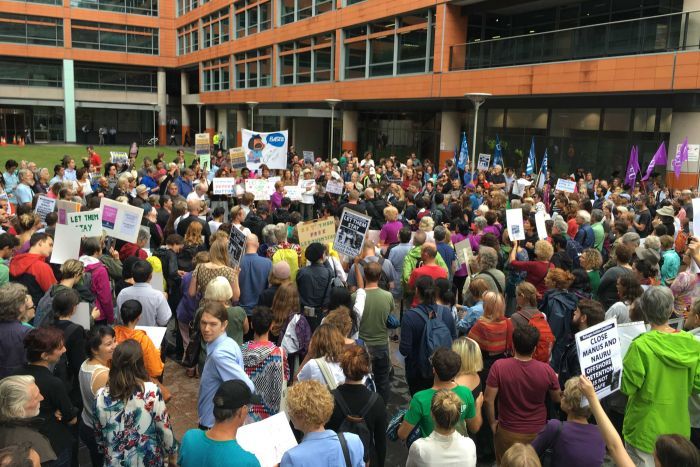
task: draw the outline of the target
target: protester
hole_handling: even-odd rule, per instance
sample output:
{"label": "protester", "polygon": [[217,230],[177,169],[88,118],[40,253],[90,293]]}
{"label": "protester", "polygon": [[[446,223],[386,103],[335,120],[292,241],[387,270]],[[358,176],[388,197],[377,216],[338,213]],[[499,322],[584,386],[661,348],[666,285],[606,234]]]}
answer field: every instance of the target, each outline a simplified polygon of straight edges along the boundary
{"label": "protester", "polygon": [[142,306],[140,302],[136,300],[127,300],[121,305],[120,314],[122,325],[114,326],[114,330],[117,344],[127,340],[133,340],[139,343],[142,351],[145,368],[149,378],[154,379],[161,377],[164,367],[159,349],[144,330],[135,329],[142,314]]}

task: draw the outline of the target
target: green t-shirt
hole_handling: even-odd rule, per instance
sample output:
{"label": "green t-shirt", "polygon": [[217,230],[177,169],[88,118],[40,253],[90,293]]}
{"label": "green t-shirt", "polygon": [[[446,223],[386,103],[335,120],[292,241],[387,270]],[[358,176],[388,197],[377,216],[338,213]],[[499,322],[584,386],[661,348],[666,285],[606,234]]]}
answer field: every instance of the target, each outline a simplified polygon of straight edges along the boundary
{"label": "green t-shirt", "polygon": [[[388,344],[388,334],[386,324],[388,316],[394,309],[394,300],[391,293],[379,288],[367,290],[364,309],[359,329],[359,337],[364,341],[366,345],[375,346]],[[356,298],[356,292],[352,298]]]}
{"label": "green t-shirt", "polygon": [[243,324],[247,317],[246,312],[239,306],[227,307],[228,321],[228,325],[226,331],[227,335],[237,342],[239,346],[243,344]]}
{"label": "green t-shirt", "polygon": [[[433,396],[437,391],[431,388],[415,393],[411,401],[408,410],[404,417],[405,421],[412,425],[418,425],[421,429],[423,438],[429,436],[434,429],[434,423],[430,409]],[[460,420],[470,419],[476,417],[475,404],[471,390],[467,387],[463,386],[456,386],[452,391],[460,397],[464,403],[462,407],[461,416]]]}

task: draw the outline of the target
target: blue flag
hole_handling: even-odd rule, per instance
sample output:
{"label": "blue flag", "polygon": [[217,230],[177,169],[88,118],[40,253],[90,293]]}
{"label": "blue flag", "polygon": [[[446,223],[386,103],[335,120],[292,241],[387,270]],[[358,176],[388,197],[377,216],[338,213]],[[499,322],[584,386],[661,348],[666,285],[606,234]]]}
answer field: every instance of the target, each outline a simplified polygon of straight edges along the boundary
{"label": "blue flag", "polygon": [[499,165],[503,168],[503,161],[502,150],[499,137],[500,136],[496,135],[496,141],[493,160],[493,165]]}
{"label": "blue flag", "polygon": [[526,168],[526,175],[532,175],[534,172],[536,166],[535,147],[534,137],[532,137],[531,147],[530,150]]}
{"label": "blue flag", "polygon": [[547,149],[546,147],[542,162],[540,170],[539,178],[538,182],[537,187],[541,189],[544,185],[548,168],[548,156]]}
{"label": "blue flag", "polygon": [[467,141],[466,132],[463,132],[462,137],[460,149],[458,157],[456,163],[457,168],[463,170],[465,169],[468,162],[469,154],[469,150]]}

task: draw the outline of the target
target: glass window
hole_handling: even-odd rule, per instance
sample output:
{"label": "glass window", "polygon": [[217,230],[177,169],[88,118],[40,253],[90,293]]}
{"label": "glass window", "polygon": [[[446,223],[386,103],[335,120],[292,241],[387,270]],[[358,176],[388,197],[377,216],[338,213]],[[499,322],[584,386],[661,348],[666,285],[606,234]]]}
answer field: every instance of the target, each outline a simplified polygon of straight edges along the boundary
{"label": "glass window", "polygon": [[568,137],[576,134],[580,132],[598,131],[600,124],[600,109],[552,109],[552,119],[550,133],[551,136]]}
{"label": "glass window", "polygon": [[156,74],[152,71],[138,71],[107,68],[96,68],[92,65],[82,64],[77,64],[74,69],[75,79],[75,87],[81,89],[96,89],[126,91],[143,92],[156,92]]}
{"label": "glass window", "polygon": [[0,42],[54,46],[63,46],[63,21],[59,19],[34,16],[17,15],[0,13]]}
{"label": "glass window", "polygon": [[509,109],[507,113],[506,124],[506,128],[547,129],[547,119],[548,113],[547,109]]}
{"label": "glass window", "polygon": [[655,129],[657,108],[635,108],[634,112],[633,131],[638,132],[654,132]]}
{"label": "glass window", "polygon": [[280,10],[280,21],[281,25],[287,24],[321,14],[330,11],[334,8],[335,0],[279,0]]}
{"label": "glass window", "polygon": [[398,74],[413,73],[424,73],[431,70],[426,70],[427,36],[423,30],[417,30],[399,34],[399,41]]}
{"label": "glass window", "polygon": [[488,128],[494,128],[498,129],[503,128],[504,119],[505,115],[505,109],[487,109],[486,122]]}
{"label": "glass window", "polygon": [[333,38],[332,34],[326,34],[317,36],[302,38],[292,42],[283,43],[279,45],[280,54],[280,84],[302,84],[306,83],[328,81],[332,80]]}
{"label": "glass window", "polygon": [[346,61],[345,72],[345,79],[365,78],[366,62],[367,62],[366,51],[366,40],[350,43],[346,45],[345,56]]}
{"label": "glass window", "polygon": [[235,55],[235,69],[236,80],[235,85],[237,89],[264,87],[271,85],[271,68],[270,63],[271,48],[267,48],[249,51]]}
{"label": "glass window", "polygon": [[606,108],[604,112],[603,131],[622,131],[626,132],[629,131],[631,109],[626,109]]}
{"label": "glass window", "polygon": [[386,36],[370,40],[370,76],[376,76],[393,75],[394,50],[394,36]]}
{"label": "glass window", "polygon": [[[141,0],[137,1],[131,0],[71,0],[71,7],[92,9],[106,11],[153,16],[158,16],[158,5],[157,0]],[[177,6],[180,7],[180,1]]]}
{"label": "glass window", "polygon": [[202,19],[202,34],[203,36],[202,47],[207,48],[221,44],[229,40],[229,29],[230,25],[229,20],[229,9],[223,9],[207,16]]}
{"label": "glass window", "polygon": [[661,108],[659,131],[663,133],[671,133],[672,113],[672,108]]}
{"label": "glass window", "polygon": [[62,67],[60,64],[38,63],[34,61],[28,67],[26,62],[13,61],[7,60],[0,60],[0,84],[7,85],[29,86],[58,87],[62,87]]}

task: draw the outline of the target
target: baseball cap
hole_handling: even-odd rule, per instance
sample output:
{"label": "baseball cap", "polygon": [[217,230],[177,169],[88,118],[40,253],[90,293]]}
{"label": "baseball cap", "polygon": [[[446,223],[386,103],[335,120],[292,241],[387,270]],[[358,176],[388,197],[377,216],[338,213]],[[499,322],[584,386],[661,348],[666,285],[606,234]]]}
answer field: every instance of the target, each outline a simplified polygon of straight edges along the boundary
{"label": "baseball cap", "polygon": [[248,386],[241,380],[230,380],[222,383],[219,387],[214,397],[214,407],[220,409],[235,410],[248,404],[261,402],[259,397],[251,392]]}

